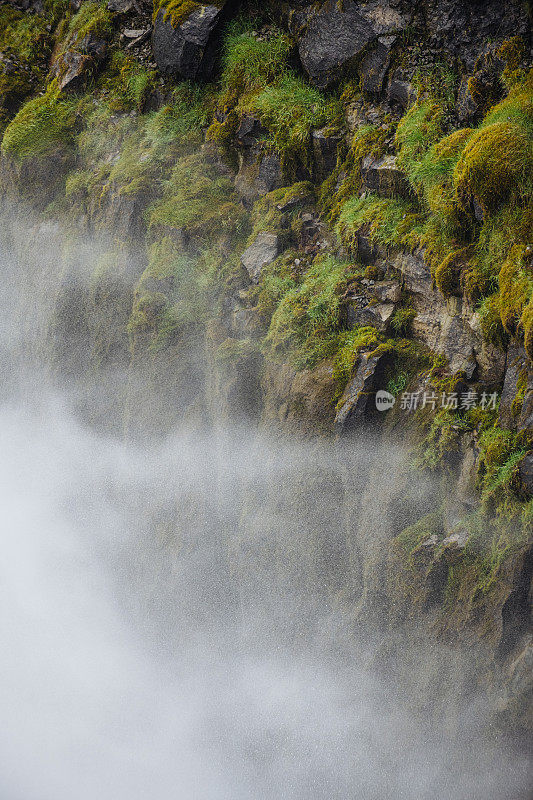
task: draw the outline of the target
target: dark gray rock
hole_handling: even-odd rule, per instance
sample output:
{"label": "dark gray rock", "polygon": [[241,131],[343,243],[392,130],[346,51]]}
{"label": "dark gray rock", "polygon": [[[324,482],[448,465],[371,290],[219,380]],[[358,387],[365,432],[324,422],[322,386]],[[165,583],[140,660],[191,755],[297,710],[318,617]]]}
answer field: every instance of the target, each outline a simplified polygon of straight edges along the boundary
{"label": "dark gray rock", "polygon": [[116,13],[125,14],[129,13],[135,7],[133,0],[110,0],[107,4],[107,8],[108,10]]}
{"label": "dark gray rock", "polygon": [[479,105],[472,96],[469,89],[469,80],[466,75],[462,80],[459,87],[456,106],[456,111],[458,119],[461,124],[470,126],[474,124],[479,117],[480,110]]}
{"label": "dark gray rock", "polygon": [[59,90],[66,92],[77,92],[85,89],[90,78],[94,76],[103,62],[107,53],[107,47],[106,42],[87,34],[80,42],[75,42],[59,55],[53,66],[52,73],[57,79]]}
{"label": "dark gray rock", "polygon": [[396,104],[405,110],[416,100],[416,91],[412,84],[407,81],[392,77],[389,81],[387,89],[387,99],[390,104]]}
{"label": "dark gray rock", "polygon": [[283,185],[283,175],[280,157],[277,153],[266,153],[261,159],[258,172],[257,181],[257,188],[260,195],[265,194]]}
{"label": "dark gray rock", "polygon": [[375,413],[375,393],[380,384],[383,373],[391,358],[386,354],[375,356],[365,354],[360,357],[354,376],[346,388],[338,405],[338,409],[335,419],[335,424],[338,430],[345,431],[353,429],[359,426],[371,415]]}
{"label": "dark gray rock", "polygon": [[359,231],[356,236],[357,246],[357,253],[362,264],[365,265],[369,265],[374,264],[380,254],[380,249],[368,235],[361,231]]}
{"label": "dark gray rock", "polygon": [[297,39],[301,62],[311,81],[317,87],[326,88],[338,82],[348,70],[354,68],[368,46],[380,36],[396,33],[406,28],[411,15],[400,12],[392,0],[370,0],[364,4],[348,0],[341,5],[334,0],[328,0],[321,7],[312,6],[303,11],[294,13],[291,19],[291,32]]}
{"label": "dark gray rock", "polygon": [[428,44],[432,47],[443,48],[463,61],[469,69],[473,68],[479,55],[483,52],[488,41],[502,41],[520,34],[529,36],[530,26],[526,4],[510,0],[506,2],[499,0],[425,0],[425,17],[428,34]]}
{"label": "dark gray rock", "polygon": [[216,55],[216,34],[223,17],[223,8],[212,5],[203,5],[193,11],[186,20],[174,28],[170,17],[160,11],[155,20],[152,36],[152,45],[155,60],[159,70],[164,74],[179,75],[188,79],[208,78],[212,73]]}
{"label": "dark gray rock", "polygon": [[395,281],[384,281],[374,284],[371,288],[371,294],[382,302],[397,303],[401,300],[402,291],[399,283]]}
{"label": "dark gray rock", "polygon": [[529,451],[522,459],[519,463],[518,468],[521,486],[521,488],[524,494],[528,499],[533,498],[533,451]]}
{"label": "dark gray rock", "polygon": [[376,36],[374,29],[366,19],[360,15],[357,4],[349,1],[342,11],[335,0],[328,0],[308,25],[305,33],[298,43],[300,57],[302,64],[312,83],[321,88],[328,88],[340,79],[345,68],[352,65]]}
{"label": "dark gray rock", "polygon": [[430,268],[424,259],[422,250],[412,253],[401,251],[394,257],[393,265],[402,275],[405,288],[415,294],[426,297],[431,295],[433,283]]}
{"label": "dark gray rock", "polygon": [[372,305],[368,304],[361,308],[354,306],[348,316],[349,323],[356,326],[371,326],[382,332],[386,331],[394,313],[395,307],[393,303],[385,302]]}
{"label": "dark gray rock", "polygon": [[513,341],[512,341],[508,348],[504,382],[500,401],[499,416],[499,423],[502,427],[509,428],[514,428],[516,423],[512,413],[511,408],[517,392],[517,385],[522,370],[526,369],[528,365],[528,360],[524,348]]}
{"label": "dark gray rock", "polygon": [[519,431],[533,431],[533,382],[531,382],[529,387],[526,391],[522,408],[517,425]]}
{"label": "dark gray rock", "polygon": [[406,197],[410,195],[411,191],[409,183],[404,173],[397,167],[397,158],[394,156],[385,156],[377,160],[371,156],[366,156],[363,160],[361,166],[361,170],[363,185],[366,189],[373,191],[384,197],[392,197],[397,196]]}
{"label": "dark gray rock", "polygon": [[279,256],[281,249],[280,241],[277,233],[261,232],[257,236],[253,242],[244,252],[241,257],[241,261],[246,270],[253,281],[257,282],[264,267],[273,262]]}
{"label": "dark gray rock", "polygon": [[323,181],[336,168],[338,149],[343,137],[341,133],[333,134],[329,133],[326,128],[321,130],[314,130],[312,133],[312,142],[314,161],[313,177],[318,181]]}
{"label": "dark gray rock", "polygon": [[68,51],[61,57],[57,67],[57,81],[60,91],[73,92],[83,91],[93,71],[94,63],[92,58],[85,54],[74,51]]}
{"label": "dark gray rock", "polygon": [[364,57],[358,69],[359,75],[361,80],[360,84],[363,91],[371,93],[381,93],[385,77],[390,64],[391,50],[396,40],[396,36],[384,36],[378,38],[376,46],[367,54]]}
{"label": "dark gray rock", "polygon": [[259,120],[250,114],[245,114],[241,119],[236,135],[239,145],[246,147],[250,147],[255,145],[259,139],[267,133],[266,129],[261,124]]}

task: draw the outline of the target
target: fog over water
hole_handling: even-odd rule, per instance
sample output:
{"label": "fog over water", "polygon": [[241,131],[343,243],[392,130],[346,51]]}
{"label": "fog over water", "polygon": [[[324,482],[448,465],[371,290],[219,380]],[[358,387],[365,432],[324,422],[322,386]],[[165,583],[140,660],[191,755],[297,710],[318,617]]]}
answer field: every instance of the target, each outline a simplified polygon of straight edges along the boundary
{"label": "fog over water", "polygon": [[[272,440],[252,429],[202,431],[177,430],[163,440],[131,444],[88,427],[76,412],[76,393],[72,386],[51,384],[34,361],[28,367],[23,354],[31,349],[32,325],[20,311],[18,291],[22,265],[3,243],[0,262],[3,275],[1,296],[0,495],[3,534],[0,567],[0,800],[400,800],[526,800],[530,776],[525,757],[482,743],[483,698],[473,697],[465,706],[458,734],[418,718],[387,675],[376,675],[370,656],[380,637],[358,638],[348,603],[333,602],[321,569],[322,561],[335,565],[339,512],[326,485],[317,493],[316,474],[333,475],[346,460],[341,448]],[[311,531],[326,545],[321,561],[306,543]],[[375,446],[358,443],[360,469]],[[31,269],[55,254],[33,252]],[[350,591],[341,569],[337,594]],[[298,502],[285,494],[292,485],[299,485]],[[35,295],[28,307],[41,307]]]}

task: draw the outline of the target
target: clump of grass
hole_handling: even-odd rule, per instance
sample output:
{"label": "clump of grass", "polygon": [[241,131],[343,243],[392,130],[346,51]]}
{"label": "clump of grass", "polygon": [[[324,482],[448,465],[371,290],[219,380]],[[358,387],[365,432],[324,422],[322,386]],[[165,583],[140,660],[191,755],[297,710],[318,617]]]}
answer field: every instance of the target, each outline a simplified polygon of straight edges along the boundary
{"label": "clump of grass", "polygon": [[219,166],[206,160],[201,153],[194,153],[179,160],[166,184],[163,196],[160,200],[153,204],[148,214],[150,227],[161,226],[185,230],[191,235],[209,238],[224,233],[236,233],[243,232],[246,226],[244,210],[240,204],[231,179]]}
{"label": "clump of grass", "polygon": [[223,5],[223,0],[209,0],[209,3],[201,3],[194,0],[155,0],[153,7],[153,21],[155,22],[157,16],[161,12],[165,19],[170,19],[172,26],[177,27],[188,19],[192,13],[203,8],[208,4],[220,7]]}
{"label": "clump of grass", "polygon": [[230,26],[224,40],[223,55],[223,69],[221,83],[226,102],[236,103],[241,96],[260,91],[283,75],[287,69],[287,61],[291,48],[291,44],[288,38],[280,32],[274,32],[267,38],[260,39],[253,35],[251,31],[241,31],[239,24]]}
{"label": "clump of grass", "polygon": [[357,233],[363,229],[376,243],[385,246],[400,246],[406,244],[411,233],[418,220],[417,215],[413,213],[412,205],[407,201],[379,197],[373,194],[369,194],[361,197],[353,197],[343,204],[337,225],[337,232],[346,246],[355,248],[357,239]]}
{"label": "clump of grass", "polygon": [[500,308],[500,300],[498,294],[493,294],[482,301],[478,307],[483,335],[486,340],[495,346],[505,348],[508,342],[508,337],[501,321]]}
{"label": "clump of grass", "polygon": [[62,99],[56,82],[53,80],[44,94],[29,101],[23,106],[5,130],[1,147],[3,154],[13,156],[19,160],[50,155],[73,142],[75,122],[75,101]]}
{"label": "clump of grass", "polygon": [[339,159],[336,169],[325,180],[320,188],[319,200],[322,210],[326,212],[331,222],[335,222],[338,218],[345,202],[355,196],[361,188],[362,183],[361,166],[364,156],[372,156],[376,159],[383,154],[385,149],[385,143],[389,130],[370,125],[365,125],[360,128],[355,135],[348,152],[344,160]]}
{"label": "clump of grass", "polygon": [[432,145],[436,144],[442,137],[444,130],[445,109],[442,103],[430,97],[418,98],[418,100],[400,121],[396,133],[396,143],[399,151],[398,162],[416,188],[419,180],[417,173],[420,162],[428,152]]}
{"label": "clump of grass", "polygon": [[93,208],[97,208],[109,192],[113,194],[136,194],[145,206],[162,192],[163,183],[180,157],[200,148],[202,141],[202,129],[207,123],[211,107],[212,89],[205,87],[195,87],[184,81],[174,92],[170,103],[155,112],[133,117],[116,113],[115,108],[131,107],[130,102],[115,88],[112,95],[106,93],[104,102],[98,102],[86,116],[87,125],[78,137],[80,169],[66,184],[69,194],[86,190],[91,199]]}
{"label": "clump of grass", "polygon": [[287,72],[272,85],[267,87],[252,99],[250,103],[251,110],[256,113],[263,124],[270,132],[273,145],[285,158],[298,157],[303,161],[307,160],[311,131],[329,125],[333,126],[340,121],[340,105],[334,100],[327,99],[317,90],[311,87],[301,78]]}
{"label": "clump of grass", "polygon": [[89,1],[82,3],[79,10],[71,19],[68,25],[63,41],[63,47],[76,45],[82,41],[86,36],[91,35],[97,38],[108,39],[113,31],[112,16],[107,10],[106,3],[102,3]]}
{"label": "clump of grass", "polygon": [[22,100],[44,81],[48,68],[48,60],[53,46],[53,36],[50,30],[55,21],[57,11],[46,6],[44,13],[31,15],[4,3],[0,8],[0,51],[7,62],[0,71],[0,126],[6,123]]}
{"label": "clump of grass", "polygon": [[252,230],[250,237],[250,242],[261,232],[267,231],[278,232],[287,231],[295,217],[302,209],[313,204],[315,193],[313,185],[307,181],[301,181],[290,186],[273,190],[257,200],[253,207],[251,214]]}
{"label": "clump of grass", "polygon": [[341,295],[353,273],[352,265],[336,261],[333,256],[318,257],[300,279],[288,284],[289,288],[282,296],[273,315],[265,341],[265,350],[273,357],[289,357],[290,361],[299,369],[313,367],[321,360],[330,356],[336,351],[338,344],[337,336],[341,330]]}
{"label": "clump of grass", "polygon": [[148,265],[139,280],[135,289],[132,313],[128,325],[130,336],[142,333],[150,333],[150,349],[157,350],[173,341],[191,327],[205,323],[209,306],[209,291],[212,279],[210,271],[205,268],[208,261],[201,257],[194,258],[183,253],[170,237],[165,236],[148,247]]}
{"label": "clump of grass", "polygon": [[479,446],[480,452],[478,472],[478,479],[482,493],[482,500],[497,510],[504,512],[507,507],[516,500],[513,491],[517,464],[526,453],[526,448],[521,446],[518,435],[512,431],[501,429],[498,425],[494,425],[483,432],[479,438]]}
{"label": "clump of grass", "polygon": [[487,214],[500,207],[515,191],[520,194],[531,187],[531,176],[533,172],[533,142],[527,130],[507,121],[493,123],[482,128],[472,136],[462,152],[454,171],[454,184],[459,201],[468,211],[470,202],[475,199]]}
{"label": "clump of grass", "polygon": [[391,321],[391,325],[392,329],[397,336],[404,337],[408,335],[411,331],[412,323],[417,313],[415,309],[408,306],[403,306],[396,310]]}
{"label": "clump of grass", "polygon": [[533,294],[533,278],[530,265],[533,254],[533,249],[519,245],[513,245],[499,273],[499,305],[500,315],[503,326],[508,333],[516,333],[519,327],[523,323],[522,316]]}

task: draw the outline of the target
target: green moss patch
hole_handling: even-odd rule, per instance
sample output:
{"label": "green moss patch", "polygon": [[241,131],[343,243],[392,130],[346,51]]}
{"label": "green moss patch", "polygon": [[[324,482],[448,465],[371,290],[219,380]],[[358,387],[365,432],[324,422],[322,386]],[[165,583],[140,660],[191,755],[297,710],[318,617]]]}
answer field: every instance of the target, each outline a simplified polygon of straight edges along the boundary
{"label": "green moss patch", "polygon": [[217,164],[208,160],[199,152],[178,160],[166,185],[162,199],[156,202],[149,211],[148,219],[151,227],[158,226],[181,229],[194,236],[211,237],[225,233],[242,233],[246,227],[246,215],[235,192],[232,179]]}
{"label": "green moss patch", "polygon": [[54,80],[50,85],[44,95],[29,101],[25,104],[5,130],[2,142],[2,153],[23,160],[32,157],[42,157],[53,153],[73,142],[75,123],[75,105],[73,101],[61,99],[59,91]]}

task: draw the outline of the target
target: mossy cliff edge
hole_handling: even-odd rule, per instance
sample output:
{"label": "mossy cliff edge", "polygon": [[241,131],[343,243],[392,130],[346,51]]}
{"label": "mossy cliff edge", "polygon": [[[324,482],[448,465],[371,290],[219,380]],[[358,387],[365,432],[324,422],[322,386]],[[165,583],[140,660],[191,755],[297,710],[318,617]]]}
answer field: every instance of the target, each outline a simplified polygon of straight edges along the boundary
{"label": "mossy cliff edge", "polygon": [[[118,381],[91,414],[94,422],[132,435],[167,432],[179,419],[202,425],[206,418],[249,421],[304,436],[378,436],[382,442],[407,444],[411,453],[383,505],[382,539],[371,543],[359,540],[361,523],[347,512],[348,561],[359,558],[356,595],[335,591],[361,621],[378,605],[391,637],[423,618],[438,639],[480,648],[480,680],[491,686],[500,722],[530,730],[533,489],[533,90],[529,10],[520,2],[508,4],[504,18],[497,2],[465,8],[456,2],[381,3],[379,16],[368,3],[298,5],[160,4],[53,1],[22,8],[6,1],[0,5],[0,75],[1,177],[5,201],[21,199],[45,219],[63,222],[62,257],[49,279],[56,307],[46,339],[51,364],[83,383],[85,375],[135,374],[136,381]],[[90,281],[78,285],[71,243],[82,237],[99,243]],[[397,399],[393,409],[377,413],[373,395],[381,388]],[[427,501],[414,502],[411,489],[431,475]],[[332,24],[345,32],[343,49],[327,39]],[[355,507],[347,479],[344,488],[346,505]],[[371,484],[353,491],[370,499]],[[171,28],[162,36],[158,19]]]}

